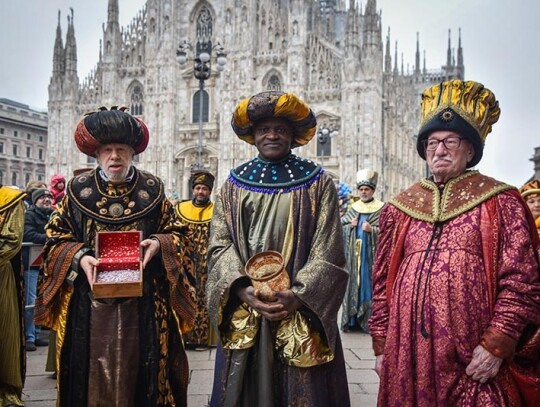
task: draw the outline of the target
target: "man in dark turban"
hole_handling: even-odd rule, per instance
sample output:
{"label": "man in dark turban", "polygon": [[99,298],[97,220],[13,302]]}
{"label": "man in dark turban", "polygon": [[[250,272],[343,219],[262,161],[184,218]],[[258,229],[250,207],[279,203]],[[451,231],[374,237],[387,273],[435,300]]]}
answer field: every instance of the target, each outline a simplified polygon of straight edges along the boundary
{"label": "man in dark turban", "polygon": [[[48,239],[44,249],[45,275],[36,304],[36,322],[54,329],[57,333],[58,357],[58,406],[108,405],[121,406],[185,406],[187,401],[188,366],[181,335],[191,329],[194,319],[193,265],[191,259],[192,242],[183,234],[188,230],[174,218],[172,206],[166,198],[162,181],[150,173],[137,169],[133,164],[134,155],[143,152],[149,141],[149,131],[143,122],[120,109],[102,110],[84,117],[75,130],[75,141],[82,152],[97,159],[98,168],[78,175],[69,181],[64,199],[59,203],[46,228]],[[142,295],[137,297],[97,299],[92,294],[96,279],[96,267],[100,264],[95,250],[98,233],[105,231],[141,231]]]}
{"label": "man in dark turban", "polygon": [[196,311],[195,324],[193,330],[185,336],[186,346],[201,350],[211,346],[215,346],[217,342],[217,334],[212,324],[210,324],[206,302],[206,286],[208,275],[208,259],[207,255],[210,224],[213,212],[214,204],[210,199],[214,184],[214,176],[208,171],[201,170],[192,174],[191,183],[193,198],[179,203],[175,207],[175,212],[182,223],[189,227],[196,249],[192,252],[196,278]]}
{"label": "man in dark turban", "polygon": [[[292,154],[292,147],[308,144],[316,132],[316,119],[308,105],[293,93],[264,92],[240,102],[233,115],[232,128],[240,138],[257,148],[258,156],[231,171],[217,198],[212,220],[209,250],[209,276],[207,288],[210,316],[218,327],[221,341],[218,348],[211,406],[350,406],[343,352],[337,325],[337,314],[342,301],[348,279],[339,214],[338,197],[333,181],[318,164]],[[285,271],[291,283],[289,289],[275,289],[268,295],[254,288],[244,269],[250,257],[265,251],[279,252],[283,256]]]}

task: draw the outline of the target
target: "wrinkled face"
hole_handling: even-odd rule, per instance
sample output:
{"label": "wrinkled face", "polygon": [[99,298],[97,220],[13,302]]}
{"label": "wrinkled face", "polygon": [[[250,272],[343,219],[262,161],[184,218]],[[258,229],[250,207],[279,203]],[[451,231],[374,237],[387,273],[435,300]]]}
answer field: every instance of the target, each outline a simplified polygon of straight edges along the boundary
{"label": "wrinkled face", "polygon": [[532,194],[534,195],[530,195],[526,198],[526,202],[533,215],[534,219],[540,218],[540,194]]}
{"label": "wrinkled face", "polygon": [[196,204],[205,204],[210,200],[210,196],[212,191],[207,185],[202,184],[198,184],[194,186],[193,191],[193,196]]}
{"label": "wrinkled face", "polygon": [[129,146],[125,144],[113,144],[106,144],[98,148],[96,152],[96,158],[99,165],[111,182],[116,183],[124,182],[129,172],[134,154],[134,150]]}
{"label": "wrinkled face", "polygon": [[[471,143],[467,140],[463,138],[457,133],[452,131],[443,130],[431,133],[427,140],[427,144],[437,145],[433,150],[426,148],[425,154],[427,163],[430,170],[433,175],[435,182],[445,182],[464,173],[467,167],[467,163],[474,157],[474,149]],[[458,148],[450,148],[446,146],[449,145]]]}
{"label": "wrinkled face", "polygon": [[37,199],[34,205],[38,208],[47,210],[52,208],[52,197],[50,194],[46,193]]}
{"label": "wrinkled face", "polygon": [[293,138],[293,129],[292,125],[288,120],[280,118],[267,118],[260,121],[253,125],[254,131],[254,143],[258,150],[261,158],[268,161],[278,161],[288,155],[291,149]]}
{"label": "wrinkled face", "polygon": [[374,192],[374,190],[368,186],[364,185],[363,185],[358,188],[359,196],[362,202],[367,202],[371,200],[373,196]]}

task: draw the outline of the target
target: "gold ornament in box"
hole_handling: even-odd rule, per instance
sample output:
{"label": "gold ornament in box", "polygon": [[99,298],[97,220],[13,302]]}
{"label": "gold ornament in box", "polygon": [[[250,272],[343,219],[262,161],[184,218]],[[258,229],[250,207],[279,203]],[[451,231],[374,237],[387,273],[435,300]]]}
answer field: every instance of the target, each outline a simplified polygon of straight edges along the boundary
{"label": "gold ornament in box", "polygon": [[251,280],[253,287],[259,291],[262,298],[266,300],[272,300],[275,292],[286,290],[290,288],[290,280],[284,264],[283,256],[279,252],[273,251],[263,251],[251,257],[246,264],[245,269],[246,274]]}

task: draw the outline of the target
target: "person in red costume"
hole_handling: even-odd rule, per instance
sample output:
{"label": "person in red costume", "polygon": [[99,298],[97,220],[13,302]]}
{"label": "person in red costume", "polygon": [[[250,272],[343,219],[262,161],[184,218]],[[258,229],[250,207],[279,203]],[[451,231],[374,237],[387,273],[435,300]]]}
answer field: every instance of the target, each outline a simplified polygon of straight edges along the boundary
{"label": "person in red costume", "polygon": [[66,179],[63,175],[59,174],[54,174],[51,178],[49,190],[53,198],[52,204],[55,209],[58,202],[59,203],[65,194]]}

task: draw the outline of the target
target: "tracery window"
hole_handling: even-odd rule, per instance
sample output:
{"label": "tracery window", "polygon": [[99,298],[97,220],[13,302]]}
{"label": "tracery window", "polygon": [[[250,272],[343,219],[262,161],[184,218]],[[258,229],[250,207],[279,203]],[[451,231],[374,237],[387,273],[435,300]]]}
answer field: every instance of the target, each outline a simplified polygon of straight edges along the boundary
{"label": "tracery window", "polygon": [[272,91],[280,91],[281,89],[281,83],[279,77],[276,75],[272,75],[269,79],[267,86],[267,90]]}
{"label": "tracery window", "polygon": [[132,88],[131,92],[130,99],[131,100],[130,109],[131,114],[137,116],[143,115],[143,94],[141,86],[137,85],[136,85]]}

